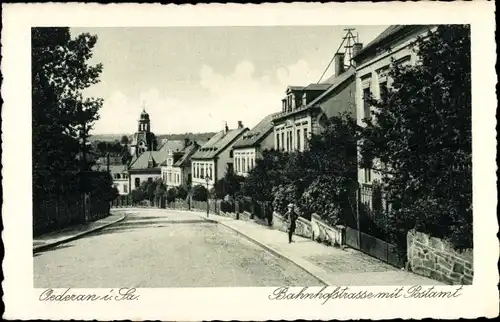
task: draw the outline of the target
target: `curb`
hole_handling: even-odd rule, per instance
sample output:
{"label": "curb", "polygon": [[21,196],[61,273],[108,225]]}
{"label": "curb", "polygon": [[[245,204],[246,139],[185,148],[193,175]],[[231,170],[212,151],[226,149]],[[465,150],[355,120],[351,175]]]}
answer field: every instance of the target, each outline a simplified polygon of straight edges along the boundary
{"label": "curb", "polygon": [[[301,264],[295,260],[273,248],[272,247],[261,242],[252,237],[251,237],[240,231],[228,225],[223,222],[211,219],[207,219],[205,220],[215,222],[231,230],[242,236],[248,240],[260,246],[274,255],[278,257],[286,260],[292,263],[304,271],[311,275],[322,283],[327,286],[331,284],[316,274],[313,273]],[[237,219],[232,219],[235,220]]]}
{"label": "curb", "polygon": [[119,222],[125,219],[127,215],[128,214],[123,214],[121,217],[114,221],[92,229],[82,232],[70,237],[66,238],[50,243],[33,247],[33,254],[52,248],[61,244],[69,242],[77,239],[83,236],[103,229]]}

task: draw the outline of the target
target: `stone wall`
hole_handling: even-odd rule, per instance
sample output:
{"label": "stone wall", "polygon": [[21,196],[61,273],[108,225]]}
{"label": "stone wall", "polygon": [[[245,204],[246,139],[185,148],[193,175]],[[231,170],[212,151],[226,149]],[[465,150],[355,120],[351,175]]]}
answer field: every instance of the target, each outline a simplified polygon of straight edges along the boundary
{"label": "stone wall", "polygon": [[244,212],[239,213],[239,219],[241,220],[250,221],[252,218],[252,214],[246,211],[242,211]]}
{"label": "stone wall", "polygon": [[218,215],[225,217],[226,217],[234,219],[238,219],[237,216],[237,214],[232,212],[226,212],[220,211]]}
{"label": "stone wall", "polygon": [[312,238],[319,242],[326,242],[332,245],[337,246],[345,246],[345,226],[338,226],[332,227],[327,224],[320,219],[319,215],[313,214],[311,219],[311,223],[313,235]]}
{"label": "stone wall", "polygon": [[420,232],[410,231],[407,236],[407,247],[408,269],[417,274],[429,277],[446,283],[455,285],[458,284],[471,285],[473,278],[473,250],[469,249],[462,251],[455,250],[452,245],[447,242]]}
{"label": "stone wall", "polygon": [[[296,235],[311,239],[312,237],[312,227],[310,221],[301,217],[299,217],[296,222],[296,226],[295,235]],[[273,216],[273,227],[281,231],[288,232],[288,224],[284,217],[274,211]]]}

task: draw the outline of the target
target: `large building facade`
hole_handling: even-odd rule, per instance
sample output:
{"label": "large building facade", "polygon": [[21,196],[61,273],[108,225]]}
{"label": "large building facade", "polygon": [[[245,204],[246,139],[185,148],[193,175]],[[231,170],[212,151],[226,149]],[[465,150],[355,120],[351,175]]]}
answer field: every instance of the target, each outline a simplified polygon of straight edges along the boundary
{"label": "large building facade", "polygon": [[[418,58],[416,54],[412,49],[410,45],[415,41],[418,36],[424,36],[435,26],[429,25],[394,25],[389,27],[357,54],[353,59],[356,65],[356,100],[357,122],[359,126],[367,126],[363,119],[371,117],[371,112],[373,108],[370,104],[370,96],[375,99],[379,100],[387,94],[391,84],[391,80],[388,76],[388,72],[392,64],[408,64],[413,65],[417,63]],[[363,186],[370,187],[375,180],[381,180],[381,174],[380,170],[382,167],[376,159],[371,167],[364,167],[358,162],[358,182]]]}
{"label": "large building facade", "polygon": [[161,164],[161,173],[163,180],[168,187],[186,187],[190,186],[192,181],[191,158],[194,153],[200,148],[200,145],[196,142],[185,139],[181,149],[169,149],[166,161]]}
{"label": "large building facade", "polygon": [[324,82],[317,84],[311,84],[305,87],[295,86],[288,86],[286,93],[286,97],[282,101],[282,111],[273,117],[275,149],[280,151],[291,152],[297,151],[301,152],[308,148],[308,140],[312,134],[319,134],[328,119],[334,116],[338,116],[344,113],[348,113],[354,117],[356,112],[355,101],[355,93],[356,89],[355,80],[355,69],[352,67],[345,68],[345,54],[339,53],[334,56],[335,66],[335,74]]}
{"label": "large building facade", "polygon": [[233,146],[249,129],[244,127],[240,120],[236,129],[229,129],[226,124],[224,129],[216,134],[207,142],[203,145],[192,155],[191,159],[192,185],[195,186],[197,185],[208,186],[209,189],[213,187],[216,181],[222,179],[228,170],[233,172]]}
{"label": "large building facade", "polygon": [[274,149],[274,134],[272,121],[273,113],[264,118],[253,128],[242,136],[233,146],[233,165],[235,174],[241,176],[247,176],[249,171],[255,167],[257,159],[262,158],[262,151]]}

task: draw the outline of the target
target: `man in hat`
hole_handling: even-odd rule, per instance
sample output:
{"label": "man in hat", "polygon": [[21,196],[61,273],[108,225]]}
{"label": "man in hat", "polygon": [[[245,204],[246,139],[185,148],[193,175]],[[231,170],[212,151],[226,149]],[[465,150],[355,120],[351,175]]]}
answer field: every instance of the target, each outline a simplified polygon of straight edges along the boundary
{"label": "man in hat", "polygon": [[289,243],[293,243],[292,238],[293,234],[296,228],[296,221],[298,216],[294,210],[294,206],[292,203],[288,205],[288,210],[286,214],[286,216],[288,220],[288,233]]}

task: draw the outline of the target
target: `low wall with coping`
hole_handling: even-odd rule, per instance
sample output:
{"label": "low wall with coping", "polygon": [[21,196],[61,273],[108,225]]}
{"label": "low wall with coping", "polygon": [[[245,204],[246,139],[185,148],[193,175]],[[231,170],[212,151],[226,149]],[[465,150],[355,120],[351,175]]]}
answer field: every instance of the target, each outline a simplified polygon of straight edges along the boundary
{"label": "low wall with coping", "polygon": [[325,242],[332,245],[337,246],[343,246],[346,244],[345,239],[345,227],[338,225],[334,227],[328,225],[328,224],[321,220],[320,216],[316,214],[312,214],[311,219],[311,223],[313,234],[312,238],[319,242]]}
{"label": "low wall with coping", "polygon": [[462,251],[458,251],[449,243],[443,240],[413,230],[408,233],[407,238],[407,249],[408,269],[417,274],[429,277],[453,285],[471,285],[473,280],[473,250],[469,249]]}
{"label": "low wall with coping", "polygon": [[[311,239],[312,237],[312,231],[311,222],[305,218],[299,217],[296,222],[296,228],[295,233],[296,235]],[[288,223],[284,217],[274,211],[273,216],[273,222],[272,224],[275,229],[286,232],[288,231]]]}

